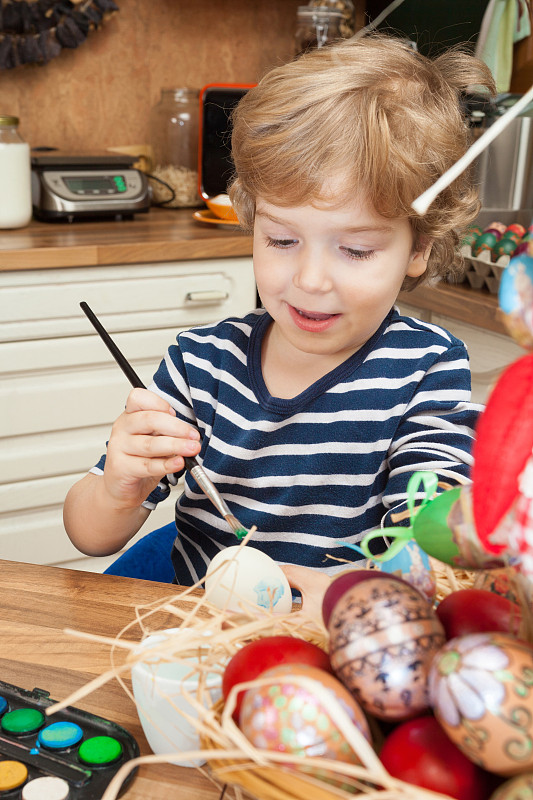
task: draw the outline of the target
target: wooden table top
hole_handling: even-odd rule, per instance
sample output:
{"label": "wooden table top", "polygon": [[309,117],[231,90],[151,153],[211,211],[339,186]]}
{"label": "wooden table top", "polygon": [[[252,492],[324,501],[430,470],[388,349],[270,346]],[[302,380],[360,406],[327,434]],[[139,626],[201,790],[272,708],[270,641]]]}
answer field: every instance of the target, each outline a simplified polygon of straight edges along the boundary
{"label": "wooden table top", "polygon": [[[63,632],[67,628],[113,638],[134,619],[134,606],[148,604],[173,596],[173,587],[167,584],[144,581],[72,570],[6,561],[0,561],[0,634],[1,638],[0,679],[28,690],[38,688],[48,691],[54,700],[63,700],[110,667],[110,648],[106,645],[79,639]],[[136,776],[122,796],[128,800],[165,800],[179,796],[181,800],[217,800],[220,794],[216,786],[196,769],[167,764],[140,765]],[[143,734],[134,703],[114,679],[73,705],[122,725],[138,740],[142,755],[152,753]],[[153,629],[175,626],[175,617],[166,616],[162,611],[152,624]],[[141,628],[136,624],[126,637],[136,641],[141,638]]]}

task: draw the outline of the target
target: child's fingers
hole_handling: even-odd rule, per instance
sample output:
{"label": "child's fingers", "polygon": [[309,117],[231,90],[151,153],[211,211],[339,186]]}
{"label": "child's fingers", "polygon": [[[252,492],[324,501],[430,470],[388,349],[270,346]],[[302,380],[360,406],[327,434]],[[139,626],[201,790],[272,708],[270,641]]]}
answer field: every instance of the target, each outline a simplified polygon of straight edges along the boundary
{"label": "child's fingers", "polygon": [[137,411],[150,410],[165,412],[175,417],[175,412],[168,402],[155,393],[143,388],[134,388],[128,396],[125,409],[126,413],[133,413]]}
{"label": "child's fingers", "polygon": [[130,435],[141,435],[164,436],[180,439],[197,441],[201,438],[198,430],[188,423],[176,417],[164,412],[152,410],[140,410],[133,413],[124,413],[117,421],[116,428],[120,428]]}
{"label": "child's fingers", "polygon": [[129,437],[125,445],[124,451],[126,455],[143,458],[156,459],[162,458],[167,459],[171,459],[177,456],[187,457],[198,454],[200,447],[200,442],[187,439],[173,437],[160,435],[156,436],[146,435],[137,435]]}

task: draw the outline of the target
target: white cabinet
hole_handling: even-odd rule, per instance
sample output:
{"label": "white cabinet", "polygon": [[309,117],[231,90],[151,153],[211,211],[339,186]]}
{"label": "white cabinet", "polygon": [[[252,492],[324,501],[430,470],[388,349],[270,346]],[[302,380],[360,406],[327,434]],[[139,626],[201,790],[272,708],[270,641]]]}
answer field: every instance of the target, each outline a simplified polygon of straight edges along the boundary
{"label": "white cabinet", "polygon": [[458,321],[433,311],[429,312],[402,302],[398,304],[402,313],[439,325],[463,341],[467,346],[472,374],[472,400],[477,403],[485,403],[491,390],[504,368],[527,353],[508,336],[486,330],[477,326]]}
{"label": "white cabinet", "polygon": [[[104,449],[112,421],[120,414],[131,386],[79,307],[79,301],[86,300],[145,383],[149,382],[166,349],[179,330],[247,312],[256,306],[256,291],[251,258],[245,257],[105,267],[27,270],[0,273],[0,558],[36,563],[102,569],[115,558],[87,560],[70,544],[62,523],[62,504],[68,488],[96,462]],[[151,515],[142,533],[172,521],[173,506],[171,498]]]}

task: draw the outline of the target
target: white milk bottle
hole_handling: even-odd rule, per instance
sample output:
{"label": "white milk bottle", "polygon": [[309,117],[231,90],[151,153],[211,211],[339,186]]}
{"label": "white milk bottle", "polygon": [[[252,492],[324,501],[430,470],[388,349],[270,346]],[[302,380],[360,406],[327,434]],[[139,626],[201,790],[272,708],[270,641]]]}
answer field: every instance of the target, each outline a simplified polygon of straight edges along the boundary
{"label": "white milk bottle", "polygon": [[27,226],[32,216],[31,179],[30,146],[23,140],[18,131],[19,121],[17,117],[0,114],[0,229],[17,228]]}

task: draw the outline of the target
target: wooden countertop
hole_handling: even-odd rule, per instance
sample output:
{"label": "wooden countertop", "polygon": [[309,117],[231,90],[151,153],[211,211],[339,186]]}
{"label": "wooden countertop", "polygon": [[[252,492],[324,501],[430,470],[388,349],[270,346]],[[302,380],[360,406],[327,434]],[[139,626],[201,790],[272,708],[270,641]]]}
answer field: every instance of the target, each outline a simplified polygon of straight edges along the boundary
{"label": "wooden countertop", "polygon": [[[217,226],[199,222],[193,218],[193,209],[180,209],[174,210],[153,208],[146,214],[139,214],[130,220],[83,221],[71,223],[46,223],[33,220],[27,228],[0,232],[0,271],[145,263],[194,259],[252,256],[252,238],[230,226]],[[454,285],[441,283],[436,286],[421,286],[410,292],[401,293],[400,298],[406,303],[502,334],[507,332],[499,316],[497,296],[486,291],[473,289],[467,284]]]}
{"label": "wooden countertop", "polygon": [[502,321],[497,296],[492,294],[487,290],[472,289],[467,283],[455,285],[441,282],[434,286],[420,286],[411,291],[400,293],[399,300],[422,309],[436,313],[494,332],[509,336],[508,332]]}
{"label": "wooden countertop", "polygon": [[33,220],[27,228],[0,231],[0,271],[13,270],[127,264],[252,255],[252,238],[233,227],[198,222],[193,217],[193,209],[179,209],[175,210],[152,208],[148,213],[135,215],[134,219],[45,223]]}
{"label": "wooden countertop", "polygon": [[[36,687],[49,692],[52,699],[62,701],[110,668],[110,646],[74,637],[64,632],[67,628],[113,638],[127,625],[135,620],[135,606],[159,603],[175,594],[178,589],[167,584],[0,560],[0,634],[2,642],[0,661],[0,680],[31,691]],[[183,800],[218,800],[220,789],[197,769],[165,764],[141,765],[137,774],[122,796],[128,800],[165,800],[178,796]],[[98,688],[74,705],[125,727],[138,741],[142,755],[152,753],[143,734],[135,704],[115,679]],[[175,626],[176,617],[161,611],[150,623],[152,630]],[[133,625],[126,638],[140,641],[142,631],[138,625]]]}

